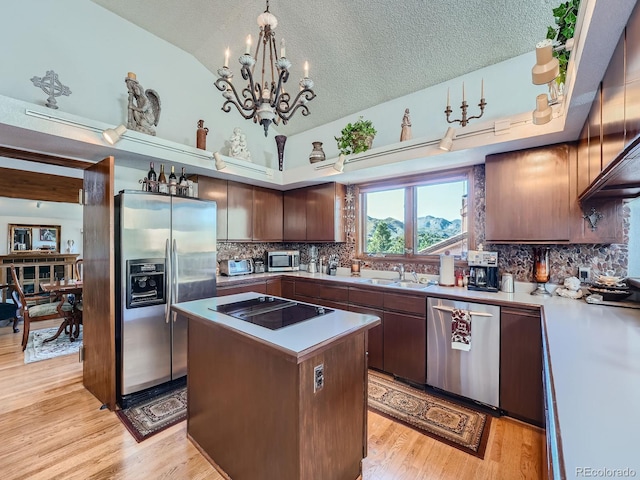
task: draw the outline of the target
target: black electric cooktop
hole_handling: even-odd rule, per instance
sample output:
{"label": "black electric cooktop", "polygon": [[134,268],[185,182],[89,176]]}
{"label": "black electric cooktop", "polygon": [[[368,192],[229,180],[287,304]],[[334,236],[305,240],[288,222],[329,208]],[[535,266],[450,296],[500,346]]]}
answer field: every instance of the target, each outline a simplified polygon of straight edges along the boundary
{"label": "black electric cooktop", "polygon": [[333,312],[333,310],[324,307],[298,303],[294,301],[268,296],[263,296],[253,299],[216,306],[209,309],[231,316],[237,319],[249,322],[272,330],[277,330],[281,328],[301,322],[312,318]]}

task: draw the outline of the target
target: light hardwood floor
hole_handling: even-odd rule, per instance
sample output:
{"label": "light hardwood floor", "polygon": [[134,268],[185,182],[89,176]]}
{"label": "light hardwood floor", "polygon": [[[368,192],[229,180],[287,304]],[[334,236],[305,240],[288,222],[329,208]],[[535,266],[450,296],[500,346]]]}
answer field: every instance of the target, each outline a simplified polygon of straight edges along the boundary
{"label": "light hardwood floor", "polygon": [[[3,480],[16,479],[83,479],[166,479],[177,480],[206,479],[217,480],[222,478],[186,438],[186,421],[138,444],[112,412],[100,409],[100,402],[82,387],[82,367],[75,354],[25,365],[20,344],[21,334],[13,334],[10,326],[0,329],[0,476]],[[507,418],[493,418],[485,459],[481,460],[371,412],[368,421],[368,456],[364,461],[363,480],[472,479],[544,479],[544,431]],[[37,323],[34,328],[56,327],[57,321]]]}

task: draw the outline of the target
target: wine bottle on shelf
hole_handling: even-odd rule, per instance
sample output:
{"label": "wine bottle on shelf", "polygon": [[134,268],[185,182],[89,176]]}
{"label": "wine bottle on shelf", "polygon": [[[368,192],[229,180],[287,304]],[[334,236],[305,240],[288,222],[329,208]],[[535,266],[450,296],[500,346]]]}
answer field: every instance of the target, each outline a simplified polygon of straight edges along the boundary
{"label": "wine bottle on shelf", "polygon": [[185,171],[185,167],[182,167],[181,172],[181,174],[178,182],[180,186],[187,186],[188,183]]}
{"label": "wine bottle on shelf", "polygon": [[177,178],[175,174],[174,166],[172,164],[171,169],[171,171],[169,177],[169,192],[172,196],[177,194]]}
{"label": "wine bottle on shelf", "polygon": [[147,176],[148,183],[147,184],[147,191],[152,192],[157,192],[157,177],[156,173],[154,169],[154,163],[150,161],[150,168],[148,173]]}
{"label": "wine bottle on shelf", "polygon": [[161,164],[160,171],[160,173],[158,177],[158,181],[159,193],[168,193],[167,179],[166,178],[164,171],[164,164]]}

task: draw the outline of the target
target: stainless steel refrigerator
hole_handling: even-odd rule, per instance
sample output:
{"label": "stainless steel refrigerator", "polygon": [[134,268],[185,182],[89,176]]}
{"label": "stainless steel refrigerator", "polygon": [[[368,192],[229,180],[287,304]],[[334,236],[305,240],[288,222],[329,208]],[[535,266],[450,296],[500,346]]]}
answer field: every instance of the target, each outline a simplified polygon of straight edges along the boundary
{"label": "stainless steel refrigerator", "polygon": [[137,191],[123,191],[115,197],[116,293],[116,335],[117,387],[118,401],[123,408],[141,399],[166,389],[186,375],[187,347],[187,322],[185,318],[170,311],[170,304],[216,296],[216,202]]}

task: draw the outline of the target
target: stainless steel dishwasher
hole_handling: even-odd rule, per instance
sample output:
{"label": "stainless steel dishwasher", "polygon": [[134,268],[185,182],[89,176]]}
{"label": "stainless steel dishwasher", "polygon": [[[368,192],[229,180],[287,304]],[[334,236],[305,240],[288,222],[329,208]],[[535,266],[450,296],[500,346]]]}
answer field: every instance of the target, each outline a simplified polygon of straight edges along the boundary
{"label": "stainless steel dishwasher", "polygon": [[[467,302],[427,298],[427,385],[474,400],[493,407],[499,408],[500,318],[500,307]],[[468,312],[471,319],[470,342],[468,351],[452,348],[452,313],[456,309]]]}

